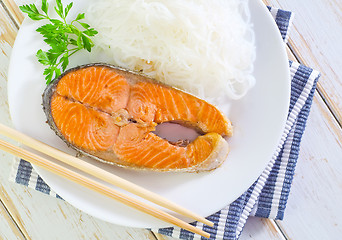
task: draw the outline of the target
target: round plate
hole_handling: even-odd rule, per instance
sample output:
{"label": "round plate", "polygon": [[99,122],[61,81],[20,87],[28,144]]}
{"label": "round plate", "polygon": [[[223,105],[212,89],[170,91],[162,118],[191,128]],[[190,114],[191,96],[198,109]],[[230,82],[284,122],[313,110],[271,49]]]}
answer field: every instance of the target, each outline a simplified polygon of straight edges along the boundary
{"label": "round plate", "polygon": [[[253,0],[249,3],[252,16],[252,21],[255,31],[257,53],[254,69],[254,75],[256,79],[256,86],[241,100],[223,102],[219,106],[233,122],[235,129],[235,134],[229,141],[231,151],[225,163],[219,168],[211,172],[195,174],[183,173],[157,173],[144,171],[140,172],[124,169],[94,161],[89,159],[85,159],[103,168],[165,197],[203,216],[207,216],[219,210],[239,197],[254,182],[264,169],[274,153],[284,128],[287,115],[290,95],[290,83],[288,63],[285,47],[276,24],[264,4],[260,1]],[[38,26],[37,22],[26,19],[19,30],[13,49],[9,68],[8,89],[10,112],[15,128],[20,131],[43,142],[67,152],[75,154],[72,150],[68,149],[65,143],[58,138],[46,123],[46,119],[42,109],[42,93],[45,87],[45,82],[42,73],[44,68],[37,61],[35,55],[36,51],[44,46],[42,38],[35,30]],[[109,222],[121,225],[135,227],[166,227],[168,224],[140,212],[55,175],[40,168],[36,168],[40,175],[60,196],[73,205],[89,214]],[[89,63],[87,55],[80,54],[72,59],[69,67]],[[90,0],[77,1],[70,14],[84,10]]]}

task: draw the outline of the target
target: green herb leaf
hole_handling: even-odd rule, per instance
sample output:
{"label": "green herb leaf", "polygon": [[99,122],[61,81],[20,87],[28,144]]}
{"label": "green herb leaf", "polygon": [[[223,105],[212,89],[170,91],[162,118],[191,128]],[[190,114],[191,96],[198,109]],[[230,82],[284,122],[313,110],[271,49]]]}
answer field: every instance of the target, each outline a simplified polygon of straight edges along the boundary
{"label": "green herb leaf", "polygon": [[45,52],[40,49],[41,50],[38,50],[36,55],[38,59],[38,61],[44,65],[50,65],[50,61],[48,56],[46,52]]}
{"label": "green herb leaf", "polygon": [[28,14],[28,17],[32,19],[33,20],[41,20],[47,18],[42,15],[38,15]]}
{"label": "green herb leaf", "polygon": [[60,17],[64,19],[65,18],[63,10],[63,6],[61,0],[56,0],[57,7],[56,5],[55,10]]}
{"label": "green herb leaf", "polygon": [[89,52],[91,51],[91,46],[92,48],[90,41],[88,37],[86,37],[83,33],[82,35],[82,39],[84,48]]}
{"label": "green herb leaf", "polygon": [[78,46],[77,41],[73,39],[69,39],[69,43],[75,46]]}
{"label": "green herb leaf", "polygon": [[66,52],[61,59],[62,64],[61,67],[62,65],[62,69],[64,72],[69,63],[69,56]]}
{"label": "green herb leaf", "polygon": [[94,28],[90,28],[82,32],[85,34],[89,36],[94,36],[98,33]]}
{"label": "green herb leaf", "polygon": [[46,68],[43,73],[43,75],[47,76],[46,77],[45,80],[46,78],[46,82],[48,85],[51,81],[54,73],[54,68],[55,67],[51,66],[47,68]]}
{"label": "green herb leaf", "polygon": [[55,78],[61,75],[61,70],[59,68],[55,68],[54,70],[55,74]]}
{"label": "green herb leaf", "polygon": [[47,2],[47,0],[42,0],[42,8],[41,6],[42,11],[46,13],[47,15],[48,13],[48,6],[49,6]]}
{"label": "green herb leaf", "polygon": [[36,29],[37,33],[38,32],[46,38],[50,38],[55,35],[58,30],[57,26],[53,24],[46,24]]}
{"label": "green herb leaf", "polygon": [[77,45],[79,48],[83,48],[81,35],[79,35],[77,39]]}
{"label": "green herb leaf", "polygon": [[22,12],[29,14],[37,14],[37,11],[36,13],[33,9],[32,10],[30,5],[29,5],[24,5],[19,7]]}
{"label": "green herb leaf", "polygon": [[78,29],[74,27],[72,27],[71,30],[71,32],[77,36],[79,36],[81,33],[82,32]]}
{"label": "green herb leaf", "polygon": [[55,10],[58,15],[63,19],[64,19],[64,17],[63,12],[59,11],[60,10],[56,7],[58,6],[54,7]]}
{"label": "green herb leaf", "polygon": [[87,29],[91,26],[89,24],[80,22],[79,23],[83,28]]}
{"label": "green herb leaf", "polygon": [[69,3],[71,4],[68,4],[64,11],[64,15],[66,18],[68,14],[73,5],[73,2]]}
{"label": "green herb leaf", "polygon": [[[49,5],[47,0],[42,0],[42,4],[41,11],[44,13],[40,13],[34,4],[20,6],[21,11],[27,14],[32,20],[40,20],[45,19],[50,22],[36,29],[36,31],[44,37],[44,42],[51,47],[46,51],[39,49],[36,54],[38,61],[46,67],[43,73],[47,84],[51,83],[52,80],[58,77],[61,73],[61,71],[65,71],[69,63],[70,56],[82,49],[86,49],[89,53],[94,44],[89,37],[96,35],[97,31],[86,23],[80,23],[79,20],[84,19],[86,14],[80,12],[75,19],[68,24],[66,20],[66,17],[73,5],[72,2],[64,8],[61,0],[56,0],[56,5],[54,8],[60,19],[56,19],[48,17],[48,11]],[[72,24],[77,21],[84,30],[81,30]]]}
{"label": "green herb leaf", "polygon": [[34,4],[29,4],[31,5],[24,5],[19,7],[21,11],[28,14],[28,17],[32,19],[33,20],[39,20],[44,19],[47,17],[43,15],[39,13],[39,12]]}
{"label": "green herb leaf", "polygon": [[57,26],[63,26],[64,25],[63,21],[56,19],[50,19],[50,22],[56,25]]}
{"label": "green herb leaf", "polygon": [[75,20],[76,21],[80,20],[85,18],[85,13],[81,13],[79,14],[78,14]]}

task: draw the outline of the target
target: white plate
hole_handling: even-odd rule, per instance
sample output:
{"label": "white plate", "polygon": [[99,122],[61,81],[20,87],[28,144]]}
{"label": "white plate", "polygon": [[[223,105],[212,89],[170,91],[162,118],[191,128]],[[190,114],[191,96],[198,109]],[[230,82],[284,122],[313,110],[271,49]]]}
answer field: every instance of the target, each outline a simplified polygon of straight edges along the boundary
{"label": "white plate", "polygon": [[[257,55],[254,74],[257,84],[242,100],[231,102],[229,109],[226,113],[232,121],[235,127],[235,136],[230,139],[231,151],[227,160],[222,167],[208,173],[194,174],[137,172],[110,166],[90,160],[103,168],[151,190],[203,216],[207,216],[219,210],[239,197],[257,178],[265,168],[276,148],[285,124],[288,109],[290,92],[290,84],[288,62],[284,44],[281,38],[279,31],[266,7],[261,1],[254,0],[249,2],[255,31]],[[43,67],[37,63],[35,52],[42,47],[42,38],[35,31],[38,24],[26,18],[19,31],[13,49],[9,68],[8,93],[11,116],[16,129],[37,139],[70,153],[74,154],[54,133],[46,123],[46,119],[41,106],[42,101],[41,95],[45,87],[45,82],[42,75]],[[140,227],[164,227],[168,224],[146,215],[59,177],[42,169],[37,169],[42,178],[61,196],[67,201],[76,207],[94,216],[109,222],[125,226]],[[70,67],[81,64],[88,63],[87,55],[73,59]],[[86,6],[88,0],[77,1],[74,7],[78,12]],[[227,104],[223,102],[221,108],[225,108]]]}

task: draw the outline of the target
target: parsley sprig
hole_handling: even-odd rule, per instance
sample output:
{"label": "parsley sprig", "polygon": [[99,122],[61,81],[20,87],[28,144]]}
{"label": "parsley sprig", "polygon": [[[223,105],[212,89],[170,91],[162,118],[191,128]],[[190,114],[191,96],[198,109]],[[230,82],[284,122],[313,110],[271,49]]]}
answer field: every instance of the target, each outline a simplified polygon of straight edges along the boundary
{"label": "parsley sprig", "polygon": [[39,49],[36,54],[39,62],[47,67],[45,69],[43,73],[45,76],[46,84],[51,83],[52,79],[56,78],[65,70],[69,63],[69,57],[82,49],[86,49],[89,53],[94,45],[92,41],[89,37],[95,36],[98,32],[88,24],[80,21],[85,18],[85,13],[79,13],[75,19],[68,23],[66,19],[69,12],[73,5],[72,2],[64,8],[62,4],[61,0],[56,0],[56,5],[54,8],[60,19],[51,18],[48,13],[49,4],[48,4],[47,0],[42,0],[41,12],[40,12],[34,4],[23,5],[19,7],[22,12],[27,13],[29,18],[33,20],[47,20],[50,22],[36,29],[44,38],[44,41],[51,47],[46,51]]}

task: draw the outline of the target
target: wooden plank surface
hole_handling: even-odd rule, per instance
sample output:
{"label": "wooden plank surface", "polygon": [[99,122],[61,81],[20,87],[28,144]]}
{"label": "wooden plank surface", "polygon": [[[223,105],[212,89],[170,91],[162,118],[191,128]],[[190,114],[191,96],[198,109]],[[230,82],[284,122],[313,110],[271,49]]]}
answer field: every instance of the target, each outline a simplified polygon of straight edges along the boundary
{"label": "wooden plank surface", "polygon": [[25,3],[24,1],[18,1],[16,2],[12,0],[3,0],[1,1],[4,9],[7,11],[9,16],[11,17],[14,24],[18,27],[19,27],[22,22],[24,18],[24,17],[20,10],[18,6],[19,6]]}
{"label": "wooden plank surface", "polygon": [[277,7],[295,12],[295,17],[289,40],[290,45],[299,61],[306,65],[316,69],[322,73],[319,83],[318,89],[325,102],[332,111],[334,115],[337,119],[340,125],[342,125],[342,83],[341,79],[342,73],[342,60],[341,56],[342,52],[342,46],[341,42],[342,36],[342,2],[333,0],[304,0],[300,1],[294,0],[266,0],[267,4],[276,7]]}
{"label": "wooden plank surface", "polygon": [[[297,59],[301,62],[322,72],[318,90],[320,94],[316,94],[302,144],[296,172],[284,220],[277,221],[255,218],[249,218],[240,239],[339,239],[342,234],[342,210],[341,206],[342,198],[342,167],[341,163],[342,151],[342,132],[341,128],[342,110],[342,90],[340,77],[342,69],[340,57],[342,53],[342,25],[341,21],[342,11],[341,3],[331,0],[305,0],[301,1],[289,0],[267,0],[268,5],[294,11],[296,13],[293,27],[290,34],[290,47]],[[1,153],[2,168],[0,170],[0,239],[151,239],[155,239],[154,235],[146,230],[121,227],[98,220],[76,209],[67,203],[19,185],[8,182],[8,176],[12,163],[12,157]],[[21,24],[22,18],[12,0],[2,0],[2,5],[6,8],[0,7],[0,122],[10,125],[7,102],[6,85],[8,60],[17,30],[16,25]],[[24,0],[16,0],[17,5],[29,2]],[[157,239],[170,239],[163,236],[157,235]]]}
{"label": "wooden plank surface", "polygon": [[296,13],[293,27],[290,33],[289,46],[294,57],[303,64],[314,68],[322,72],[305,133],[301,145],[301,150],[284,220],[276,222],[281,230],[288,239],[340,239],[342,232],[342,211],[341,207],[342,197],[342,169],[341,165],[342,147],[341,115],[342,117],[341,98],[342,89],[341,82],[334,72],[342,71],[339,66],[341,62],[340,57],[342,50],[340,41],[335,38],[342,35],[341,8],[332,1],[299,1],[269,0],[266,4],[292,11]]}
{"label": "wooden plank surface", "polygon": [[288,202],[284,220],[277,223],[289,239],[341,239],[342,231],[342,166],[341,162],[342,152],[342,132],[339,126],[320,97],[315,97],[308,123],[306,132],[302,140],[302,146],[300,156],[297,165],[296,173],[294,177],[293,184]]}
{"label": "wooden plank surface", "polygon": [[11,216],[1,201],[0,202],[0,239],[14,239],[23,240],[25,239],[20,230],[13,220]]}

